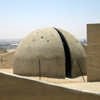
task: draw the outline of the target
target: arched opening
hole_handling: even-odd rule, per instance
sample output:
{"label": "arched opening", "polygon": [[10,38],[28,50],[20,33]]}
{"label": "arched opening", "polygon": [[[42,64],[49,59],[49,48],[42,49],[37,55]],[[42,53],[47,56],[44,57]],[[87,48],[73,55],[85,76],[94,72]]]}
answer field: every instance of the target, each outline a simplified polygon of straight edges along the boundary
{"label": "arched opening", "polygon": [[71,57],[69,48],[65,38],[61,32],[56,28],[53,28],[56,30],[60,37],[61,38],[64,49],[65,57],[65,71],[66,77],[71,77]]}

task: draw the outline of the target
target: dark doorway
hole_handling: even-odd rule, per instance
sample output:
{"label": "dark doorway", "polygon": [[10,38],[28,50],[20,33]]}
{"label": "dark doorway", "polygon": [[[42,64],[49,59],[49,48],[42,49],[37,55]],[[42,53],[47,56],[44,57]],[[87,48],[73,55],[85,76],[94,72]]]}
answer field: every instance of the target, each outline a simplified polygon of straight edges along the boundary
{"label": "dark doorway", "polygon": [[64,49],[65,57],[65,69],[66,77],[71,77],[71,57],[69,48],[65,38],[61,32],[56,28],[53,28],[56,30],[60,37],[61,38]]}

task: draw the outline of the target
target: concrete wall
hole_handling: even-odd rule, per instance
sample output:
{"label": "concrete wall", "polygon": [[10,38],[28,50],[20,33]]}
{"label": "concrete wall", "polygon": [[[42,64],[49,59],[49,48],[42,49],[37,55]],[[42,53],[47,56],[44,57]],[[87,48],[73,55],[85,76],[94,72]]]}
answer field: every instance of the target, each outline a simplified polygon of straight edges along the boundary
{"label": "concrete wall", "polygon": [[12,75],[1,72],[0,73],[0,100],[100,100],[100,93],[81,91],[80,91],[76,89],[69,88],[54,84],[41,81],[39,81],[31,79],[25,78],[21,76],[16,75]]}
{"label": "concrete wall", "polygon": [[87,50],[87,55],[88,55],[87,60],[87,64],[88,70],[87,68],[88,72],[87,70],[88,74],[88,81],[100,81],[100,24],[88,24],[87,27],[87,45],[88,43]]}
{"label": "concrete wall", "polygon": [[13,67],[13,63],[14,55],[15,51],[13,52],[12,52],[0,54],[0,68],[12,68]]}

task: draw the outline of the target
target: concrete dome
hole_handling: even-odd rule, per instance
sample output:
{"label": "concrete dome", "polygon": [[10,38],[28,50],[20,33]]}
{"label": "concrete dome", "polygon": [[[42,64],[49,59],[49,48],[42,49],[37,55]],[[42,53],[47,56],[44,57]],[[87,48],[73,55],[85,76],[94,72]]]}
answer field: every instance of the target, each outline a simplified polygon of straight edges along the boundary
{"label": "concrete dome", "polygon": [[86,68],[85,66],[86,62],[85,57],[86,59],[85,53],[83,48],[76,38],[74,37],[69,33],[63,30],[55,28],[46,28],[42,29],[39,29],[35,31],[34,31],[22,40],[17,49],[15,54],[14,65],[14,73],[17,74],[25,75],[40,76],[57,77],[61,77],[63,78],[67,76],[68,77],[74,77],[79,76],[86,73]]}

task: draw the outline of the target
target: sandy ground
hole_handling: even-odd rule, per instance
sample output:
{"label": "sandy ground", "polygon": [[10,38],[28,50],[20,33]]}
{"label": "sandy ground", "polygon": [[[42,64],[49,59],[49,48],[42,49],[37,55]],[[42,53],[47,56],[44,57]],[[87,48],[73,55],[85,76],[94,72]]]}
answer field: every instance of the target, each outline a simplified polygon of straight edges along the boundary
{"label": "sandy ground", "polygon": [[[87,76],[84,76],[85,81],[84,81],[82,76],[80,77],[75,78],[71,79],[68,78],[64,79],[51,78],[45,77],[40,77],[42,78],[29,76],[23,76],[25,77],[33,79],[32,78],[34,79],[46,81],[52,83],[58,84],[66,87],[69,87],[81,90],[85,90],[89,91],[87,90],[92,91],[100,92],[100,82],[87,82]],[[0,68],[0,71],[10,73],[12,74],[13,72],[12,68]]]}
{"label": "sandy ground", "polygon": [[95,92],[93,91],[98,92],[100,93],[100,82],[87,82],[85,83],[78,83],[70,84],[72,83],[68,84],[63,84],[61,85],[65,86],[76,89],[83,90],[91,91]]}
{"label": "sandy ground", "polygon": [[11,68],[3,68],[3,66],[0,66],[0,71],[9,73],[13,73],[13,69]]}
{"label": "sandy ground", "polygon": [[[49,77],[33,77],[33,76],[26,76],[26,77],[28,77],[28,78],[34,78],[34,79],[43,80],[43,81],[48,81],[48,82],[56,83],[56,84],[80,83],[80,82],[83,83],[84,82],[83,77],[77,77],[77,78],[69,79],[69,78],[66,78],[66,79],[61,79],[61,78],[59,79],[59,78],[49,78]],[[13,73],[13,69],[12,68],[0,68],[0,71],[10,73],[12,74]],[[86,76],[84,76],[85,82],[87,82],[87,77]],[[25,77],[25,76],[24,76]]]}

